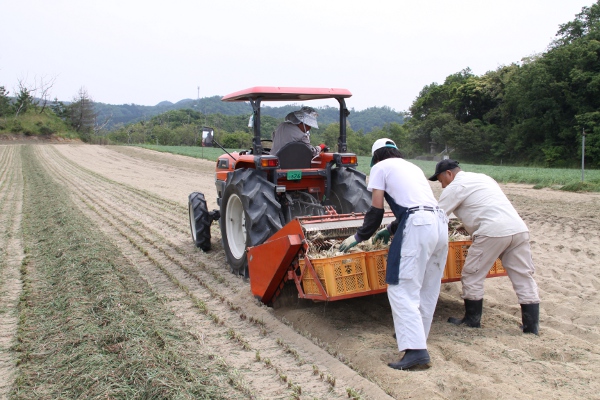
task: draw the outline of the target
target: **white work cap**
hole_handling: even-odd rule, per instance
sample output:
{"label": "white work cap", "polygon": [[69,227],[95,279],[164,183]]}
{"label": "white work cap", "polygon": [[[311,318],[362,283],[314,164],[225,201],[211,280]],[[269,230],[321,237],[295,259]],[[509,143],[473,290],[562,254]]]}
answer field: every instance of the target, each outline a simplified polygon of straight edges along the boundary
{"label": "white work cap", "polygon": [[371,167],[375,164],[375,160],[374,153],[378,150],[385,147],[388,147],[397,149],[397,147],[394,141],[390,139],[386,138],[382,138],[375,141],[372,147],[372,154]]}
{"label": "white work cap", "polygon": [[374,155],[375,151],[381,148],[386,147],[390,147],[398,149],[395,143],[395,142],[390,139],[386,138],[382,138],[375,141],[372,147],[372,155]]}

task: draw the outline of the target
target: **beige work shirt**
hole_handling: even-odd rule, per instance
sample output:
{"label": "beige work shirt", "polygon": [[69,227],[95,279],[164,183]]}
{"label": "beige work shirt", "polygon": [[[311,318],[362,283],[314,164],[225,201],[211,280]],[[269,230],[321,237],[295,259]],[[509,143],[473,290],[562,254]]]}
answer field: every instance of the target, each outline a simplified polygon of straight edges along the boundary
{"label": "beige work shirt", "polygon": [[449,216],[452,212],[461,220],[468,233],[474,236],[504,237],[524,232],[528,232],[528,228],[495,180],[484,174],[460,171],[449,185],[443,190],[439,200],[439,205]]}

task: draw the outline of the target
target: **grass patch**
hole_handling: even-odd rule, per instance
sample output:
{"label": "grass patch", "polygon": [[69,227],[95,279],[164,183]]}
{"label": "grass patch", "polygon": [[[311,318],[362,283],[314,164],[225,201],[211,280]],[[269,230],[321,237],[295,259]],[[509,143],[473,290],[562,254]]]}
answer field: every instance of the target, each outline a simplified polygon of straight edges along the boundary
{"label": "grass patch", "polygon": [[574,183],[568,184],[562,187],[561,190],[565,191],[576,192],[600,192],[600,182],[578,182]]}
{"label": "grass patch", "polygon": [[[482,165],[462,163],[460,165],[463,170],[470,172],[483,173],[493,178],[500,183],[510,183],[531,184],[537,189],[548,187],[554,189],[558,189],[568,185],[576,185],[581,182],[581,169],[575,169],[544,168],[534,167],[525,167]],[[582,185],[588,188],[583,191],[600,191],[600,170],[585,170],[585,181],[590,185]],[[421,168],[428,177],[434,173],[436,162],[432,161],[410,160]]]}
{"label": "grass patch", "polygon": [[10,395],[22,399],[87,398],[152,398],[213,399],[243,397],[226,384],[218,385],[227,379],[226,366],[217,362],[208,354],[200,354],[192,336],[176,327],[172,320],[172,312],[165,307],[113,244],[76,207],[63,187],[55,183],[35,157],[34,146],[25,146],[22,151],[24,180],[23,229],[28,258],[22,269],[24,287],[19,305],[18,352],[19,363],[15,386]]}
{"label": "grass patch", "polygon": [[[145,145],[136,145],[136,146],[156,151],[169,153],[187,156],[195,158],[204,159],[216,162],[219,156],[224,154],[223,150],[217,147],[204,147],[182,146],[174,146],[152,145],[143,144]],[[238,149],[227,149],[230,153],[236,151],[241,151]]]}
{"label": "grass patch", "polygon": [[[531,184],[537,189],[548,187],[571,191],[579,191],[596,192],[600,191],[600,170],[585,170],[585,183],[581,185],[581,170],[577,169],[501,166],[460,163],[461,167],[464,171],[482,173],[490,176],[500,183],[512,183]],[[223,150],[219,148],[175,146],[139,145],[141,147],[157,151],[216,161],[220,155],[224,154]],[[436,165],[436,161],[408,160],[421,168],[427,177],[433,174]],[[371,157],[358,156],[358,170],[368,175],[370,171]],[[240,149],[226,149],[231,153]]]}

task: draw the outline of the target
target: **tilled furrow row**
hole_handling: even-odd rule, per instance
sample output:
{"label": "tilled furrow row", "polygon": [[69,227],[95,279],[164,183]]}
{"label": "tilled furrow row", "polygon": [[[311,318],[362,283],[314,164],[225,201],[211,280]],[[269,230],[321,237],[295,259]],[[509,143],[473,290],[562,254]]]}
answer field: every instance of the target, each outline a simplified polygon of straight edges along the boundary
{"label": "tilled furrow row", "polygon": [[60,161],[64,163],[63,166],[68,165],[72,166],[74,171],[79,171],[85,174],[86,178],[92,176],[113,186],[130,191],[148,199],[152,200],[156,210],[157,209],[173,210],[173,207],[179,206],[174,202],[155,195],[147,191],[139,189],[129,185],[117,182],[84,167],[74,162],[66,157],[53,147],[51,147],[48,151],[52,152],[51,157],[54,162]]}
{"label": "tilled furrow row", "polygon": [[[110,183],[103,181],[94,181],[88,178],[81,171],[71,174],[60,173],[60,165],[55,165],[52,158],[47,158],[49,170],[53,171],[69,186],[70,190],[77,190],[79,194],[85,198],[96,207],[100,208],[105,215],[116,213],[115,217],[127,221],[131,229],[143,236],[154,235],[149,242],[155,245],[169,248],[171,253],[175,252],[179,256],[187,258],[194,265],[203,267],[204,263],[200,259],[204,254],[197,251],[190,253],[189,249],[196,250],[189,246],[189,232],[174,232],[165,228],[162,223],[154,221],[152,214],[153,201],[143,198],[139,199],[146,214],[140,214],[129,207],[129,203],[123,201],[123,197],[117,193],[110,197]],[[215,276],[215,271],[209,270],[215,281],[228,285],[229,281],[219,276]],[[108,196],[102,197],[102,201],[97,201],[97,192]],[[177,245],[176,243],[187,243],[187,249]],[[187,222],[179,215],[180,223]],[[227,274],[227,278],[236,278],[232,275]],[[240,283],[239,279],[234,279],[236,284]],[[172,260],[173,255],[167,254]],[[165,237],[166,232],[169,238]]]}
{"label": "tilled furrow row", "polygon": [[[53,154],[44,153],[50,167],[58,175],[67,180],[71,188],[75,187],[81,190],[83,194],[91,198],[96,197],[98,192],[108,196],[103,197],[103,204],[105,209],[118,210],[129,220],[143,221],[143,224],[135,222],[140,228],[150,232],[160,232],[160,237],[155,239],[158,243],[168,241],[164,236],[164,232],[168,232],[171,247],[178,253],[194,260],[194,264],[203,268],[209,273],[220,283],[237,287],[240,283],[239,279],[231,274],[220,275],[225,269],[206,268],[216,260],[217,267],[224,264],[224,255],[219,256],[216,251],[208,255],[199,251],[190,254],[190,236],[187,215],[187,211],[180,207],[180,212],[167,215],[161,220],[155,219],[154,208],[156,203],[153,197],[130,187],[126,185],[117,186],[105,178],[97,179],[97,175],[88,176],[85,169],[78,169],[76,164],[71,163],[63,164],[65,160],[62,156],[57,159],[53,158]],[[221,249],[221,245],[217,242],[213,246],[215,250]],[[70,172],[69,176],[64,172]]]}
{"label": "tilled furrow row", "polygon": [[[223,337],[229,337],[237,346],[237,351],[231,350],[230,362],[235,363],[245,359],[252,361],[241,364],[241,368],[257,369],[267,375],[273,377],[273,370],[279,374],[278,380],[286,384],[293,394],[302,389],[293,383],[293,377],[303,376],[303,386],[318,388],[319,398],[331,391],[331,377],[329,383],[325,382],[321,376],[315,375],[313,367],[301,363],[299,353],[281,340],[270,338],[262,333],[266,330],[256,321],[244,320],[244,314],[231,303],[225,304],[225,297],[219,293],[227,288],[220,287],[218,282],[189,265],[190,261],[165,243],[157,244],[161,239],[139,220],[130,225],[122,212],[115,212],[113,207],[106,207],[107,199],[87,195],[85,190],[76,190],[80,186],[66,182],[72,190],[76,191],[80,201],[86,204],[88,212],[93,211],[95,215],[94,220],[102,219],[104,225],[109,227],[112,234],[117,233],[127,241],[128,253],[137,254],[132,259],[135,265],[140,262],[140,257],[162,271],[179,290],[186,293],[188,302],[196,307],[191,320],[197,319],[199,314],[205,314],[214,325],[203,334],[222,345]],[[257,354],[253,347],[256,342],[260,344],[262,354]],[[190,305],[183,310],[193,310]],[[63,174],[61,179],[68,179]],[[249,341],[246,337],[254,338]]]}
{"label": "tilled furrow row", "polygon": [[[113,219],[119,220],[147,244],[155,247],[161,252],[163,257],[180,265],[192,256],[169,238],[171,237],[180,242],[188,237],[182,233],[178,234],[166,229],[162,223],[154,221],[151,215],[140,213],[139,209],[132,208],[129,203],[120,196],[105,196],[98,202],[96,193],[110,194],[110,190],[105,190],[111,185],[104,183],[92,182],[84,176],[67,175],[61,174],[61,179],[65,181],[70,188],[76,187],[80,197],[84,198],[86,202],[99,210],[101,215],[111,215]],[[143,204],[143,210],[151,211],[152,201],[142,200]],[[96,188],[92,193],[91,188]],[[58,166],[54,169],[58,172]]]}
{"label": "tilled furrow row", "polygon": [[[8,201],[8,198],[11,192],[11,188],[16,178],[13,169],[15,154],[14,146],[10,146],[9,149],[0,147],[0,161],[1,159],[0,168],[0,209],[3,209]],[[0,223],[5,224],[5,221],[10,218],[10,215],[5,212],[0,215]]]}
{"label": "tilled furrow row", "polygon": [[153,214],[150,216],[154,222],[159,223],[172,230],[187,232],[187,226],[179,223],[178,219],[187,214],[187,210],[175,203],[164,199],[142,190],[110,180],[105,177],[78,165],[64,156],[55,149],[51,148],[53,150],[42,149],[47,153],[46,158],[51,159],[56,166],[56,170],[62,173],[68,172],[73,176],[79,177],[79,181],[86,183],[91,193],[96,193],[100,187],[113,197],[126,204],[130,209],[143,215],[148,215],[148,205],[152,206]]}
{"label": "tilled furrow row", "polygon": [[[163,230],[168,229],[171,237],[177,237],[177,242],[189,244],[190,238],[188,213],[186,209],[172,202],[164,201],[160,198],[146,192],[110,180],[89,170],[80,167],[55,149],[50,152],[43,148],[44,155],[52,164],[56,164],[56,171],[67,172],[78,180],[77,187],[87,187],[88,192],[105,196],[109,193],[116,203],[128,205],[129,209],[128,213],[140,213],[145,216],[145,223],[153,223]],[[214,252],[209,255],[202,254],[197,261],[204,265],[216,262],[217,266],[225,264],[224,254],[218,255],[218,251],[223,249],[218,239],[221,235],[215,225],[212,229],[214,238],[213,243]],[[238,285],[237,278],[230,274],[219,276],[218,281]],[[157,212],[156,205],[162,202],[171,206],[165,213]],[[218,274],[223,271],[206,268],[213,275]],[[159,207],[161,211],[166,207]]]}
{"label": "tilled furrow row", "polygon": [[[10,246],[11,241],[14,237],[15,233],[19,234],[20,229],[16,229],[17,221],[20,211],[20,206],[19,202],[22,197],[23,183],[20,159],[15,156],[15,151],[11,151],[2,153],[4,162],[2,167],[4,172],[0,188],[0,265],[5,266],[10,256],[8,251]],[[0,276],[0,283],[3,282],[1,274]]]}
{"label": "tilled furrow row", "polygon": [[14,155],[15,150],[15,146],[0,146],[0,191],[6,183],[7,176],[9,176],[10,170],[9,166],[11,165],[12,159]]}
{"label": "tilled furrow row", "polygon": [[[2,217],[0,224],[0,398],[7,398],[16,374],[16,355],[12,349],[14,345],[17,332],[18,322],[17,308],[19,298],[22,292],[21,265],[24,255],[21,231],[23,183],[21,160],[14,148],[9,154],[2,152],[3,159],[8,161],[2,165],[3,170],[10,171],[2,174],[4,184],[0,189],[0,213]],[[20,145],[17,152],[20,152]]]}
{"label": "tilled furrow row", "polygon": [[148,215],[148,204],[152,206],[153,214],[146,218],[151,218],[153,222],[161,224],[164,227],[171,229],[179,229],[182,233],[186,230],[174,221],[177,216],[185,215],[186,211],[176,203],[167,201],[152,194],[132,187],[127,185],[108,180],[108,179],[89,170],[79,166],[54,149],[52,152],[45,151],[45,157],[55,165],[54,169],[62,174],[67,173],[80,183],[85,185],[91,195],[96,195],[99,190],[105,191],[102,194],[109,194],[118,202],[122,204],[127,204],[130,211],[142,215]]}

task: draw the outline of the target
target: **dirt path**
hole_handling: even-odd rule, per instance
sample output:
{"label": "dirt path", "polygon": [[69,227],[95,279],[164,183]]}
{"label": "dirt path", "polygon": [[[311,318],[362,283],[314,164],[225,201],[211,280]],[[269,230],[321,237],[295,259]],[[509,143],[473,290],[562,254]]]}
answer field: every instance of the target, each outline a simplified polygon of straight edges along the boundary
{"label": "dirt path", "polygon": [[[251,296],[248,283],[228,272],[216,224],[212,226],[213,252],[204,253],[192,246],[188,224],[187,195],[195,190],[205,193],[209,209],[217,208],[214,181],[214,163],[135,148],[63,144],[36,146],[36,153],[58,183],[70,189],[74,200],[99,228],[113,238],[123,253],[172,309],[181,325],[194,334],[199,344],[219,353],[233,369],[238,385],[260,398],[347,398],[346,387],[361,392],[364,398],[414,398],[418,399],[503,398],[596,398],[600,392],[598,377],[600,370],[600,273],[597,265],[600,260],[600,195],[534,190],[524,185],[507,185],[503,187],[530,228],[542,303],[540,336],[524,335],[519,331],[520,310],[508,278],[498,278],[487,280],[482,330],[455,327],[445,322],[448,317],[461,315],[460,283],[443,284],[429,340],[433,368],[417,372],[391,370],[386,364],[399,356],[392,334],[391,314],[385,294],[327,304],[296,300],[293,296],[284,297],[274,309],[261,306]],[[11,232],[18,232],[19,216],[7,218],[3,212],[1,246],[14,255],[2,257],[0,284],[4,285],[9,258],[17,274],[22,250]],[[0,146],[0,173],[17,165],[16,146]],[[0,208],[7,198],[18,202],[18,183],[9,184],[3,178],[0,188]],[[2,369],[2,359],[11,353],[0,345],[0,383],[10,375]],[[6,320],[0,310],[0,324]]]}

